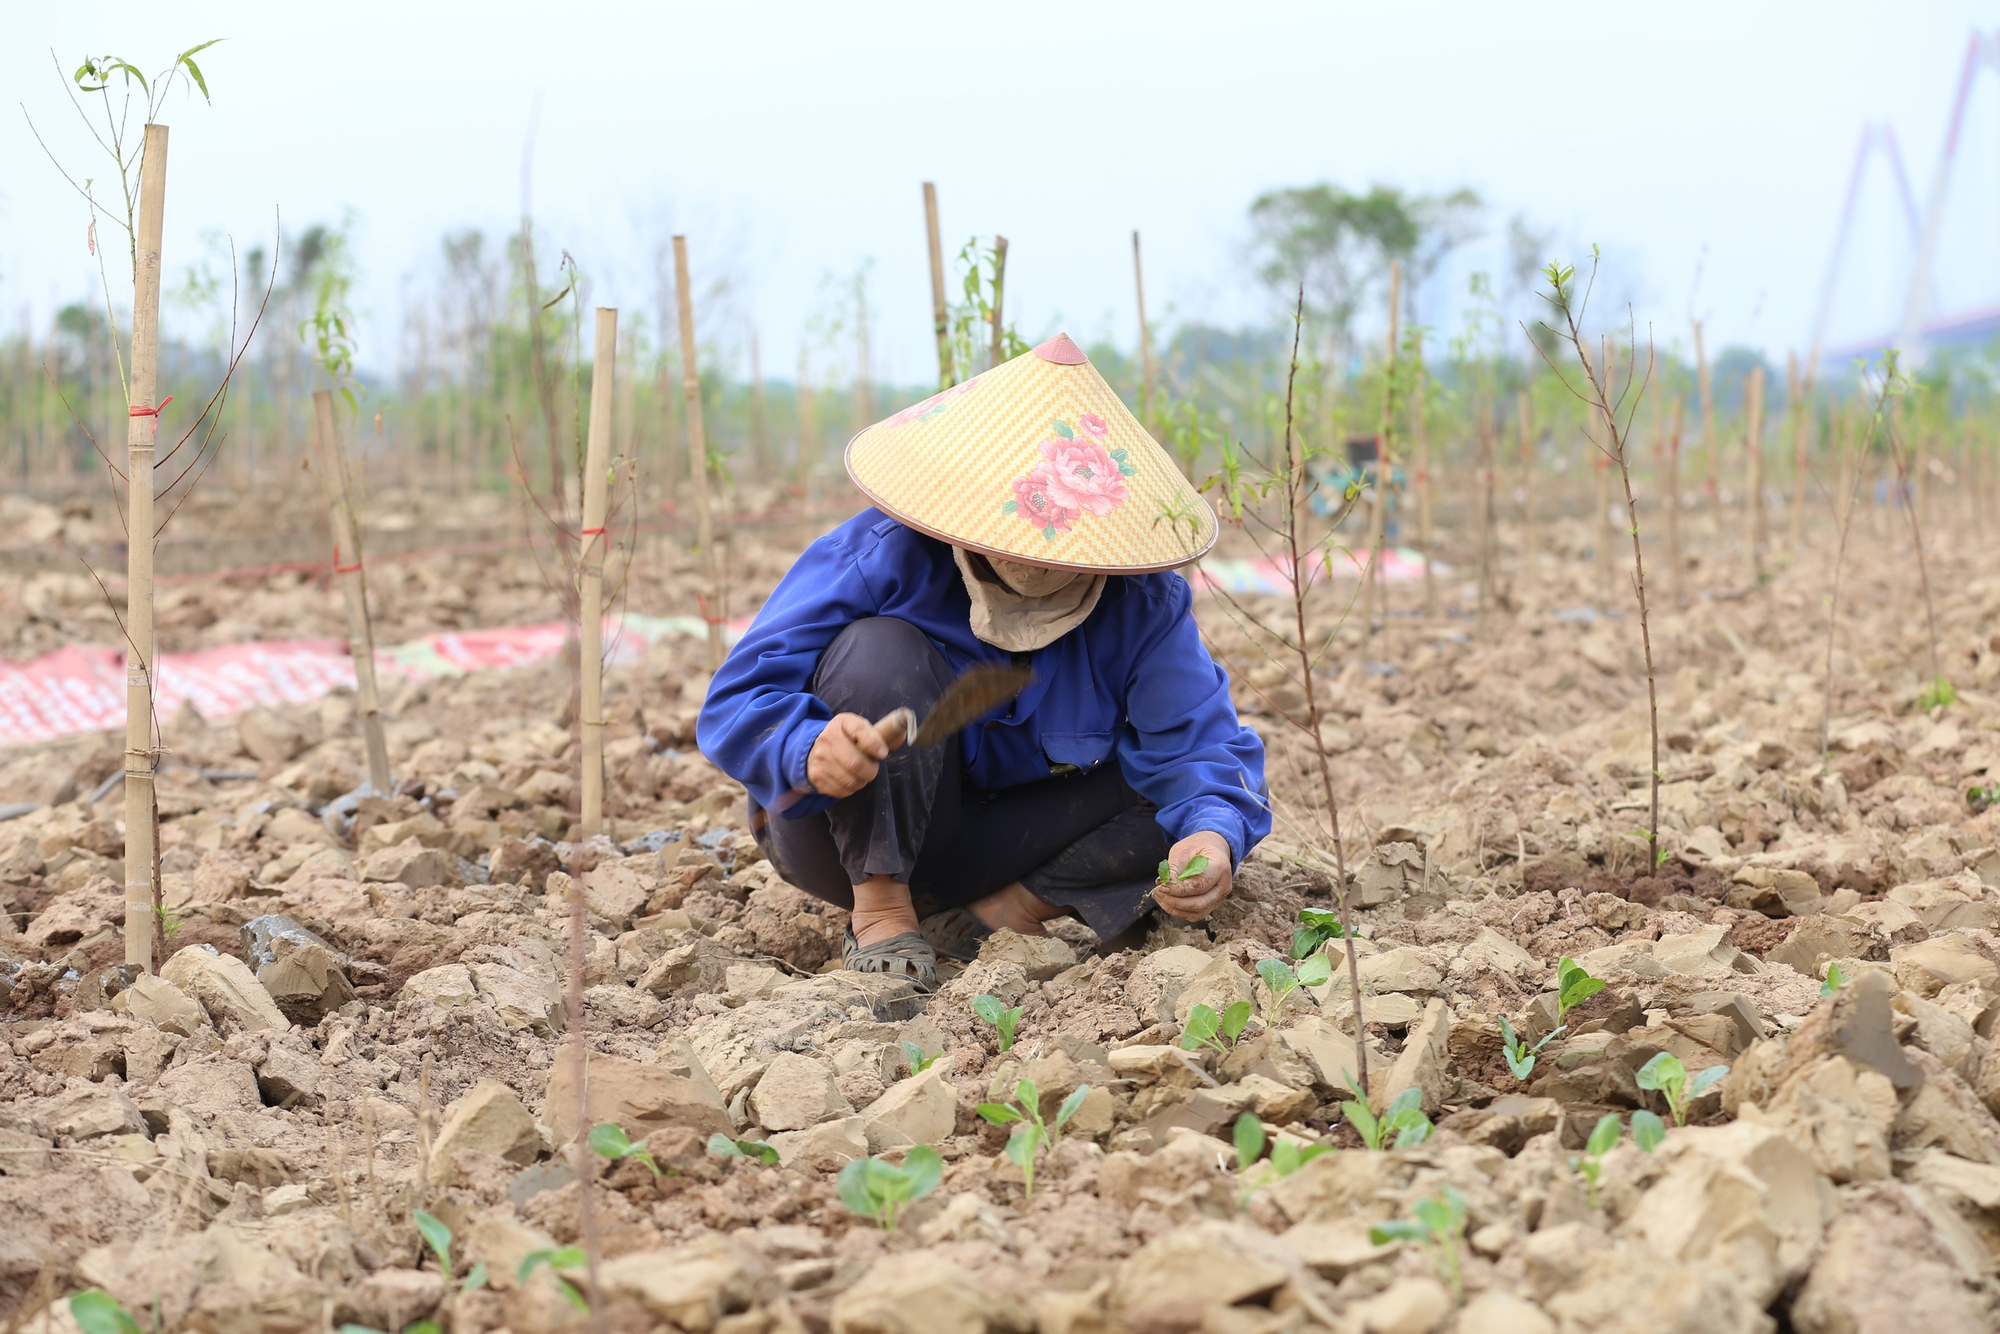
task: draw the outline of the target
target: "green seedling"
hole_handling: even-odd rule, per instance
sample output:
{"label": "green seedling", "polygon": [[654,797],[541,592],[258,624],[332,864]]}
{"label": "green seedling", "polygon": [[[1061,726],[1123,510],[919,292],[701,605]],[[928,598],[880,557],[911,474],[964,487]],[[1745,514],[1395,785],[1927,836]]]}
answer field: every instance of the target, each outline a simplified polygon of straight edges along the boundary
{"label": "green seedling", "polygon": [[1595,1209],[1597,1190],[1605,1155],[1616,1145],[1622,1134],[1623,1127],[1619,1117],[1613,1113],[1606,1113],[1596,1124],[1587,1141],[1584,1155],[1569,1158],[1570,1166],[1584,1177],[1588,1184],[1588,1207]]}
{"label": "green seedling", "polygon": [[1559,1024],[1566,1024],[1567,1014],[1590,997],[1605,988],[1606,982],[1592,976],[1572,958],[1565,956],[1558,962],[1558,982]]}
{"label": "green seedling", "polygon": [[[414,1211],[413,1219],[422,1238],[436,1256],[441,1271],[448,1283],[453,1279],[454,1269],[451,1247],[454,1237],[452,1230],[441,1220],[425,1211]],[[485,1286],[488,1280],[488,1271],[483,1261],[473,1266],[460,1288],[460,1292],[470,1292]]]}
{"label": "green seedling", "polygon": [[1375,1116],[1368,1106],[1366,1096],[1343,1070],[1343,1075],[1356,1098],[1341,1105],[1344,1116],[1354,1127],[1370,1151],[1382,1151],[1385,1140],[1394,1148],[1400,1149],[1422,1143],[1433,1132],[1434,1126],[1421,1109],[1421,1092],[1416,1088],[1407,1089],[1392,1100],[1380,1117]]}
{"label": "green seedling", "polygon": [[1007,1158],[1023,1170],[1026,1196],[1032,1197],[1035,1158],[1044,1145],[1053,1147],[1063,1127],[1079,1110],[1091,1087],[1086,1083],[1073,1091],[1058,1108],[1052,1128],[1040,1113],[1040,1093],[1033,1080],[1023,1079],[1017,1083],[1015,1101],[1011,1103],[986,1103],[976,1106],[977,1113],[992,1125],[1014,1127],[1005,1151]]}
{"label": "green seedling", "polygon": [[1198,1004],[1192,1007],[1180,1040],[1181,1049],[1189,1051],[1209,1047],[1226,1056],[1232,1051],[1237,1040],[1247,1025],[1254,1010],[1249,1001],[1237,1001],[1219,1015],[1210,1005]]}
{"label": "green seedling", "polygon": [[588,1144],[593,1152],[613,1163],[627,1159],[635,1159],[649,1168],[655,1177],[663,1176],[663,1172],[643,1143],[633,1143],[619,1125],[604,1123],[593,1127],[588,1136]]}
{"label": "green seedling", "polygon": [[[1266,1172],[1253,1182],[1245,1177],[1246,1186],[1252,1190],[1270,1180],[1288,1177],[1314,1158],[1333,1151],[1331,1146],[1323,1144],[1304,1144],[1292,1139],[1280,1139],[1269,1144],[1270,1152]],[[1264,1154],[1268,1138],[1262,1122],[1255,1113],[1247,1111],[1240,1115],[1233,1128],[1233,1138],[1239,1172],[1247,1173]]]}
{"label": "green seedling", "polygon": [[1667,1101],[1676,1126],[1685,1126],[1688,1106],[1729,1072],[1729,1066],[1721,1065],[1706,1068],[1691,1077],[1680,1060],[1668,1052],[1659,1052],[1639,1070],[1636,1079],[1640,1088],[1661,1092]]}
{"label": "green seedling", "polygon": [[1928,713],[1935,709],[1949,706],[1958,700],[1959,694],[1955,687],[1944,677],[1938,676],[1920,694],[1917,701],[1919,710]]}
{"label": "green seedling", "polygon": [[1665,1138],[1666,1130],[1661,1118],[1649,1110],[1641,1109],[1633,1114],[1631,1121],[1631,1130],[1634,1141],[1642,1151],[1650,1155]]}
{"label": "green seedling", "polygon": [[998,998],[983,994],[974,998],[973,1009],[978,1017],[996,1028],[999,1038],[999,1052],[1007,1052],[1013,1044],[1015,1032],[1023,1012],[1022,1007],[1006,1008]]}
{"label": "green seedling", "polygon": [[908,1062],[910,1073],[914,1075],[926,1071],[942,1056],[942,1050],[926,1056],[920,1046],[914,1042],[904,1040],[901,1045]]}
{"label": "green seedling", "polygon": [[930,1194],[940,1182],[943,1160],[934,1148],[920,1145],[908,1149],[900,1166],[876,1157],[850,1159],[837,1178],[838,1195],[844,1205],[857,1215],[873,1219],[884,1231],[894,1230],[899,1209]]}
{"label": "green seedling", "polygon": [[1162,886],[1178,884],[1197,878],[1209,869],[1210,861],[1205,854],[1197,853],[1178,871],[1173,868],[1170,861],[1162,860],[1159,864],[1157,874],[1158,884]]}
{"label": "green seedling", "polygon": [[1565,1031],[1564,1027],[1558,1027],[1530,1046],[1518,1037],[1507,1018],[1503,1015],[1500,1020],[1503,1036],[1503,1052],[1511,1073],[1516,1080],[1525,1083],[1533,1071],[1539,1054],[1544,1046]]}
{"label": "green seedling", "polygon": [[536,1270],[544,1265],[548,1266],[563,1296],[576,1310],[588,1312],[588,1302],[581,1291],[563,1275],[561,1271],[577,1272],[588,1268],[588,1257],[581,1247],[571,1245],[556,1249],[542,1249],[533,1251],[524,1256],[517,1270],[517,1282],[525,1285]]}
{"label": "green seedling", "polygon": [[1292,993],[1302,986],[1309,987],[1324,985],[1332,976],[1332,962],[1323,954],[1315,954],[1299,962],[1296,970],[1277,958],[1260,959],[1256,966],[1257,973],[1264,982],[1269,996],[1265,1019],[1266,1027],[1275,1027],[1280,1013]]}
{"label": "green seedling", "polygon": [[1988,808],[2000,803],[2000,781],[1967,789],[1965,800],[1974,815],[1983,814]]}
{"label": "green seedling", "polygon": [[1465,1198],[1456,1188],[1446,1185],[1439,1197],[1418,1202],[1413,1208],[1414,1220],[1394,1220],[1371,1227],[1369,1234],[1371,1245],[1385,1245],[1395,1241],[1418,1241],[1430,1252],[1434,1263],[1456,1296],[1461,1293],[1462,1285],[1458,1243],[1466,1222],[1467,1212]]}
{"label": "green seedling", "polygon": [[1844,975],[1837,963],[1829,963],[1826,975],[1823,980],[1820,992],[1821,996],[1830,996],[1836,994],[1845,981]]}
{"label": "green seedling", "polygon": [[723,1158],[744,1158],[754,1160],[765,1166],[776,1166],[779,1162],[779,1152],[767,1142],[744,1139],[735,1139],[725,1134],[718,1132],[711,1136],[707,1144],[708,1154]]}
{"label": "green seedling", "polygon": [[124,1307],[102,1289],[90,1288],[79,1292],[70,1297],[68,1305],[73,1318],[85,1334],[144,1334],[143,1326]]}
{"label": "green seedling", "polygon": [[1299,912],[1300,926],[1295,930],[1290,955],[1295,959],[1303,959],[1320,949],[1327,941],[1344,938],[1345,933],[1336,911],[1307,908]]}

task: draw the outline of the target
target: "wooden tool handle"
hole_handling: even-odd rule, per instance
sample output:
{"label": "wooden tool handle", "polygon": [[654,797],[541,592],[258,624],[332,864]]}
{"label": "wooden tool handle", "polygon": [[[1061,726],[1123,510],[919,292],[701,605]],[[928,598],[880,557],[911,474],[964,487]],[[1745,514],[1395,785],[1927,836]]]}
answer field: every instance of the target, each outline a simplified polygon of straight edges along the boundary
{"label": "wooden tool handle", "polygon": [[891,753],[902,746],[916,732],[917,720],[913,710],[906,706],[895,710],[873,724],[875,730]]}

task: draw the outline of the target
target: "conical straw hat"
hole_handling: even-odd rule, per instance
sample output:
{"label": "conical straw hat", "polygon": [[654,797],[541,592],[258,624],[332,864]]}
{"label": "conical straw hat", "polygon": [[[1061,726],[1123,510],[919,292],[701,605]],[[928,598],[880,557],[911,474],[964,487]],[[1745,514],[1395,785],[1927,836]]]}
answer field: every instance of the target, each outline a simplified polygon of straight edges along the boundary
{"label": "conical straw hat", "polygon": [[846,447],[846,467],[856,486],[884,511],[919,531],[981,553],[1043,566],[1138,574],[1181,566],[1201,556],[1215,542],[1218,524],[1210,507],[1068,336],[1060,334],[1028,352],[897,413],[859,433]]}

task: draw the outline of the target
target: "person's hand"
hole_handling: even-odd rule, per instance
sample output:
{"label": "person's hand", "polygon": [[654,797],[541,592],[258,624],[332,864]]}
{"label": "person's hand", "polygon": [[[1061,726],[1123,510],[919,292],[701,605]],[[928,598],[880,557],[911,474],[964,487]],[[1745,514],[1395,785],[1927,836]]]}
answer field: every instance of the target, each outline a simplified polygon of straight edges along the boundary
{"label": "person's hand", "polygon": [[807,779],[814,791],[835,798],[843,798],[861,789],[876,778],[882,760],[887,757],[888,748],[869,720],[855,713],[840,713],[833,717],[815,740],[808,754]]}
{"label": "person's hand", "polygon": [[1157,886],[1153,899],[1169,914],[1190,922],[1202,920],[1232,891],[1232,865],[1229,845],[1223,837],[1211,831],[1199,831],[1173,844],[1167,860],[1177,873],[1197,855],[1207,856],[1208,863],[1205,869],[1189,878]]}

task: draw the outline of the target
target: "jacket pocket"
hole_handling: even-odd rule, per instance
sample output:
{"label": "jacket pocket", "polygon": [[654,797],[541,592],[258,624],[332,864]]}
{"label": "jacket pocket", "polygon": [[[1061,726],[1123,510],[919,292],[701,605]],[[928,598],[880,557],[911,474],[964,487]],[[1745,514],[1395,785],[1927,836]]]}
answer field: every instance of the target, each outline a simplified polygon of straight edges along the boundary
{"label": "jacket pocket", "polygon": [[1115,734],[1109,731],[1096,732],[1044,732],[1041,739],[1044,752],[1052,767],[1069,766],[1086,771],[1094,768],[1109,758],[1113,751]]}

